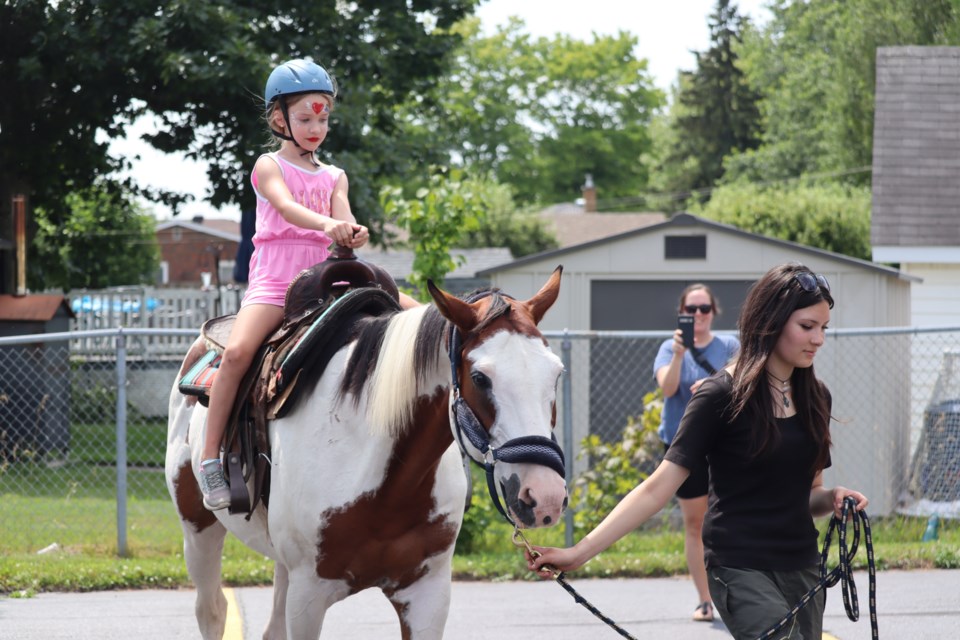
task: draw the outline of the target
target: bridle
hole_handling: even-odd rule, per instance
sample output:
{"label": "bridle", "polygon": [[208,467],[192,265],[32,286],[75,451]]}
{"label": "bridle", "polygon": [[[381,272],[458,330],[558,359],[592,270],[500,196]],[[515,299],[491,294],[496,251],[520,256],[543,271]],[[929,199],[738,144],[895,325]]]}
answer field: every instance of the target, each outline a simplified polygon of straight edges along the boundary
{"label": "bridle", "polygon": [[[497,490],[494,470],[497,462],[538,464],[551,469],[565,478],[565,464],[563,452],[552,433],[550,438],[539,436],[523,436],[509,440],[498,447],[491,446],[489,435],[461,394],[458,370],[462,360],[462,337],[458,328],[450,322],[449,327],[449,354],[451,365],[453,404],[452,408],[454,432],[462,454],[485,470],[488,492],[497,509],[512,526],[517,526],[507,513]],[[472,303],[493,293],[488,291],[470,296],[466,301]],[[466,446],[465,439],[469,442],[472,448]]]}

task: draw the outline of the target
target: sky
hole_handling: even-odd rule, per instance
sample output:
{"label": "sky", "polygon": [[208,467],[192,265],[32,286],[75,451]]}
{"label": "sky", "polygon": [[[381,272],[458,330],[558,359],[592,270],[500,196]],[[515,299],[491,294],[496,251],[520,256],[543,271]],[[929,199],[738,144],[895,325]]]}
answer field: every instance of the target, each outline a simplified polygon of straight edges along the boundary
{"label": "sky", "polygon": [[[717,0],[589,0],[585,2],[569,0],[485,0],[476,12],[487,34],[514,15],[524,20],[530,35],[549,37],[561,32],[583,41],[591,41],[593,34],[608,35],[627,30],[638,38],[637,56],[648,60],[649,70],[657,86],[667,92],[680,70],[692,70],[696,62],[692,51],[705,51],[709,45],[708,19]],[[193,194],[198,200],[181,208],[181,220],[200,215],[210,218],[230,218],[239,220],[239,208],[233,207],[218,210],[203,202],[203,195],[208,186],[205,164],[190,161],[177,154],[162,154],[136,138],[151,127],[150,120],[140,120],[131,128],[128,137],[111,145],[112,153],[141,156],[134,163],[132,174],[140,184],[172,189]],[[769,14],[764,7],[767,0],[738,0],[737,5],[741,13],[760,23],[765,22]],[[161,205],[149,204],[158,218],[167,220],[172,213]]]}

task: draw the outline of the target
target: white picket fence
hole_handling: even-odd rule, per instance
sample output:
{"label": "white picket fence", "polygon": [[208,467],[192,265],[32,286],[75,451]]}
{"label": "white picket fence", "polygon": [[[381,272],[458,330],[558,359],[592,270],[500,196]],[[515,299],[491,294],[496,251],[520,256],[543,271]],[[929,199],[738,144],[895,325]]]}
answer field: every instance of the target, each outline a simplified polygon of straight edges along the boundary
{"label": "white picket fence", "polygon": [[[121,328],[142,329],[199,329],[207,319],[237,312],[244,289],[233,286],[224,286],[219,288],[200,289],[143,287],[128,287],[99,290],[75,290],[66,295],[68,302],[76,317],[69,324],[72,331],[84,331]],[[192,342],[193,336],[171,335],[132,337],[128,349],[131,355],[149,358],[175,356],[181,357]],[[113,356],[116,350],[114,337],[93,335],[71,340],[71,355],[83,357]]]}

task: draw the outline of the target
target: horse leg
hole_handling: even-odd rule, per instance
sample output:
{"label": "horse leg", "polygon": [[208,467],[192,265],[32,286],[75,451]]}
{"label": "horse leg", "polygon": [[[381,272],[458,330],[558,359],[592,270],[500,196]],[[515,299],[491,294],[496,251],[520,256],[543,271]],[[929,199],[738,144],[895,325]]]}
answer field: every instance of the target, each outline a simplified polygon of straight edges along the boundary
{"label": "horse leg", "polygon": [[281,562],[275,560],[275,568],[273,586],[273,605],[270,618],[263,634],[263,640],[287,640],[286,630],[285,613],[289,583],[289,575],[287,570]]}
{"label": "horse leg", "polygon": [[195,613],[203,640],[219,640],[223,637],[227,613],[227,602],[221,587],[221,563],[226,530],[219,521],[199,532],[188,531],[189,524],[184,522],[184,554],[188,573],[196,588]]}
{"label": "horse leg", "polygon": [[287,637],[298,639],[314,639],[319,637],[325,615],[329,607],[349,595],[349,588],[344,581],[320,579],[316,576],[314,563],[308,562],[289,571],[289,583],[286,599],[286,611]]}
{"label": "horse leg", "polygon": [[440,640],[443,636],[451,599],[451,574],[448,560],[446,569],[433,569],[419,581],[403,589],[385,593],[399,616],[402,640]]}

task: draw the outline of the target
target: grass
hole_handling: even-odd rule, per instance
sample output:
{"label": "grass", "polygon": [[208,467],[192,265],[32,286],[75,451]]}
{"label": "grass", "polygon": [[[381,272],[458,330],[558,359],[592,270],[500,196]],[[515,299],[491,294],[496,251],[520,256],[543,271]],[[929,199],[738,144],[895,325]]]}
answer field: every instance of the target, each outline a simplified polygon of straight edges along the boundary
{"label": "grass", "polygon": [[[164,423],[131,424],[128,433],[127,557],[118,557],[117,532],[115,452],[111,443],[114,437],[112,425],[81,424],[71,427],[72,448],[67,460],[52,464],[30,459],[0,467],[0,594],[24,598],[41,591],[81,591],[144,588],[178,588],[191,586],[182,555],[182,533],[163,480]],[[453,573],[456,580],[494,580],[537,579],[525,569],[520,550],[511,542],[512,531],[494,510],[481,484],[477,483],[472,507],[454,559]],[[667,576],[686,573],[682,534],[663,517],[641,531],[629,535],[574,574],[574,578]],[[921,542],[927,519],[897,516],[876,519],[872,525],[877,569],[960,568],[960,521],[942,521],[937,542]],[[266,585],[272,582],[273,562],[252,551],[228,535],[223,560],[224,582],[233,586]],[[563,527],[527,533],[530,543],[557,546],[564,544]],[[857,567],[866,567],[865,551],[861,548],[854,562]],[[55,543],[58,549],[40,555],[37,551]],[[830,556],[836,562],[836,540]]]}
{"label": "grass", "polygon": [[[118,558],[115,534],[116,511],[112,496],[59,498],[0,494],[4,514],[0,521],[0,594],[24,597],[43,591],[80,591],[143,588],[178,588],[191,586],[182,557],[182,540],[179,524],[169,498],[133,498],[128,505],[128,557]],[[920,542],[927,521],[923,518],[893,517],[876,520],[872,527],[878,569],[960,568],[960,522],[943,521],[938,542]],[[574,574],[578,578],[675,576],[686,572],[682,533],[664,525],[629,535]],[[510,527],[497,521],[485,528],[483,538],[469,554],[459,552],[454,559],[454,578],[460,580],[500,580],[535,579],[525,569],[520,550],[512,544]],[[233,586],[268,585],[272,580],[273,562],[249,550],[232,536],[228,536],[224,554],[223,573],[225,583]],[[534,544],[563,545],[563,530],[557,529],[530,532],[527,537]],[[58,551],[37,555],[39,531],[49,536],[51,522],[40,519],[52,517]],[[866,555],[861,547],[854,564],[866,567]],[[479,493],[474,502],[488,499]],[[830,558],[836,558],[836,540]]]}

